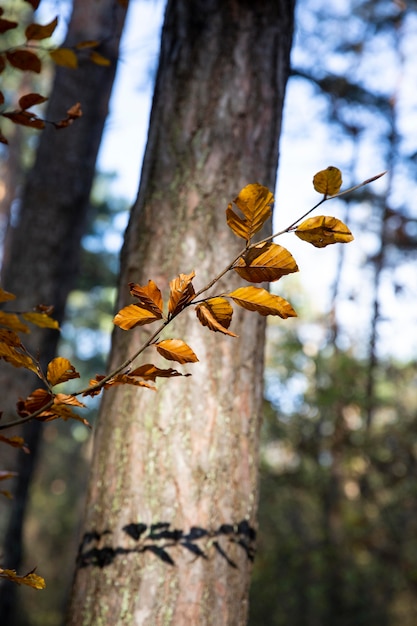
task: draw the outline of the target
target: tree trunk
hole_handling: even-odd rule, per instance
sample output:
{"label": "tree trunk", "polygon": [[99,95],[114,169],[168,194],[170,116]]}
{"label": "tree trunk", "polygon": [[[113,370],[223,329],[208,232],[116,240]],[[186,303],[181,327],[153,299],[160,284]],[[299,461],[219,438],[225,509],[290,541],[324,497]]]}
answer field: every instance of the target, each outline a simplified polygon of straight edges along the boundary
{"label": "tree trunk", "polygon": [[[77,101],[81,102],[83,116],[70,127],[59,131],[48,125],[41,133],[35,164],[28,176],[20,204],[16,228],[12,228],[2,271],[2,287],[18,295],[18,310],[29,310],[37,304],[54,304],[54,315],[60,322],[63,318],[66,299],[77,275],[80,243],[84,228],[97,155],[107,114],[119,51],[119,44],[126,12],[116,0],[74,0],[73,11],[66,40],[64,46],[87,40],[97,40],[103,42],[97,50],[112,62],[110,66],[98,66],[87,60],[81,61],[77,71],[58,67],[46,115],[47,119],[58,121],[64,117],[67,109]],[[19,568],[22,552],[22,527],[28,488],[36,458],[42,425],[35,422],[24,425],[23,434],[31,450],[30,456],[20,452],[18,485],[4,544],[2,559],[2,567]],[[2,398],[3,422],[14,415],[17,398],[28,395],[36,382],[32,373],[3,364],[0,370],[0,385],[8,393]],[[35,354],[39,351],[44,366],[55,355],[59,334],[55,331],[35,329],[25,339],[25,345]],[[15,587],[5,583],[0,598],[0,613],[5,619],[13,603]]]}
{"label": "tree trunk", "polygon": [[[84,528],[74,586],[70,624],[201,625],[245,624],[247,617],[247,600],[256,530],[258,447],[263,369],[264,319],[255,313],[234,311],[234,328],[240,338],[220,336],[201,327],[193,314],[183,313],[170,330],[169,336],[184,339],[194,350],[201,361],[187,368],[193,377],[172,379],[160,385],[157,393],[125,385],[105,392],[99,419]],[[146,284],[151,277],[166,295],[169,281],[179,273],[196,271],[195,288],[201,288],[233,259],[243,245],[227,227],[224,213],[228,203],[247,183],[259,182],[273,189],[276,175],[282,107],[288,70],[293,22],[293,2],[271,0],[254,3],[242,0],[170,0],[167,7],[148,140],[138,197],[132,212],[122,255],[119,306],[128,303],[128,282]],[[119,364],[141,344],[148,330],[127,332],[115,329],[110,368]],[[229,275],[217,293],[243,283]],[[155,362],[154,352],[144,360]]]}

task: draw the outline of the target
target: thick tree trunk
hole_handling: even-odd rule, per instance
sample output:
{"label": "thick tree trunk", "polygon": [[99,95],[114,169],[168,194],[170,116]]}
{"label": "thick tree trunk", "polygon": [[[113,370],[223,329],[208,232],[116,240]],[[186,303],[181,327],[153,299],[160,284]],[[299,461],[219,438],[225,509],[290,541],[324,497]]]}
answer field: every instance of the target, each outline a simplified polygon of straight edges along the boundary
{"label": "thick tree trunk", "polygon": [[[98,66],[87,60],[81,61],[78,70],[57,68],[46,117],[57,121],[65,116],[67,109],[77,101],[81,101],[83,116],[69,128],[60,131],[48,125],[41,135],[35,163],[29,175],[23,192],[16,224],[9,234],[10,239],[2,272],[2,287],[18,295],[18,310],[29,310],[37,304],[54,304],[56,319],[62,321],[66,299],[77,275],[80,241],[83,233],[95,168],[95,163],[107,114],[119,51],[119,44],[126,12],[116,0],[74,0],[73,10],[65,45],[72,45],[80,41],[95,40],[103,42],[99,49],[100,53],[111,61],[111,66]],[[28,487],[35,462],[42,426],[38,423],[29,423],[24,428],[23,434],[31,449],[30,456],[20,452],[18,485],[2,554],[2,567],[18,568],[22,557],[21,535]],[[7,421],[15,412],[16,401],[30,392],[36,382],[32,373],[14,369],[4,362],[0,370],[0,387],[8,392],[2,398],[3,421]],[[24,342],[35,355],[39,351],[44,364],[54,357],[59,336],[58,332],[34,329]],[[0,613],[5,619],[14,601],[14,587],[4,584],[0,598]]]}
{"label": "thick tree trunk", "polygon": [[[119,387],[106,392],[100,413],[85,521],[79,556],[69,623],[73,626],[102,624],[169,625],[237,625],[246,623],[248,590],[255,537],[257,493],[258,438],[262,394],[264,319],[255,313],[235,311],[233,327],[239,336],[238,340],[203,329],[190,312],[177,319],[168,336],[185,339],[201,360],[188,368],[193,377],[173,379],[159,385],[158,393],[134,387]],[[128,281],[146,284],[151,277],[166,294],[170,278],[196,270],[195,288],[202,287],[230,262],[243,245],[225,225],[226,204],[247,184],[256,181],[273,188],[276,175],[282,107],[288,70],[293,21],[293,3],[286,0],[252,2],[241,0],[170,0],[167,7],[149,134],[138,198],[134,205],[123,251],[119,305],[128,303]],[[148,329],[128,332],[115,330],[110,366],[117,366],[141,344]],[[226,284],[230,290],[243,282],[228,274]],[[155,361],[154,351],[144,359]]]}

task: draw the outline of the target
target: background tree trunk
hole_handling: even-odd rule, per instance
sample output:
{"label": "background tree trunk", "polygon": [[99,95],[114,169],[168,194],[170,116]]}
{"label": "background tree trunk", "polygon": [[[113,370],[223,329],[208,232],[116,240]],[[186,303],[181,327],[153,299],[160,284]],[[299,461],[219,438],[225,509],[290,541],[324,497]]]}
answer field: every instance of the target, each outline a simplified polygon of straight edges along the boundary
{"label": "background tree trunk", "polygon": [[[67,109],[77,101],[81,101],[83,116],[69,128],[58,131],[49,125],[41,133],[35,164],[28,176],[20,203],[16,226],[11,229],[2,271],[2,286],[18,296],[18,310],[29,310],[37,304],[54,304],[54,317],[62,322],[67,297],[77,274],[80,243],[84,228],[97,155],[106,118],[119,52],[119,45],[126,12],[116,0],[74,0],[73,11],[64,47],[81,41],[96,40],[103,42],[97,50],[111,62],[110,66],[99,66],[86,59],[81,61],[76,71],[58,66],[46,115],[47,119],[58,121],[64,117]],[[31,450],[30,456],[19,453],[18,479],[14,501],[3,547],[3,567],[18,568],[22,557],[22,528],[29,483],[36,460],[41,428],[40,423],[35,422],[24,425],[23,435]],[[4,363],[0,370],[0,385],[8,394],[2,399],[3,421],[14,415],[16,402],[19,397],[25,397],[33,388],[35,381],[32,374],[22,369],[16,370]],[[34,329],[24,342],[35,355],[39,351],[43,365],[54,357],[59,337],[58,332]],[[0,614],[6,619],[15,601],[15,586],[5,583],[0,594]]]}
{"label": "background tree trunk", "polygon": [[[256,525],[258,441],[262,387],[264,319],[253,313],[235,311],[233,328],[240,334],[238,340],[212,333],[184,314],[170,330],[170,337],[181,337],[194,349],[201,362],[188,367],[193,376],[160,383],[158,393],[126,386],[107,391],[103,401],[97,430],[87,509],[76,575],[70,625],[130,624],[151,626],[173,624],[245,624],[247,617],[247,599]],[[241,0],[168,1],[148,141],[138,198],[134,205],[122,255],[119,306],[128,303],[128,281],[144,284],[151,278],[167,293],[168,283],[178,273],[196,270],[195,288],[203,286],[231,261],[242,245],[226,226],[225,210],[229,201],[247,184],[256,181],[273,188],[275,183],[282,108],[287,76],[293,24],[293,2],[272,0],[253,3]],[[141,344],[148,330],[127,332],[115,329],[110,367],[119,364]],[[227,276],[227,290],[241,283],[235,276]],[[156,360],[154,352],[145,359]]]}

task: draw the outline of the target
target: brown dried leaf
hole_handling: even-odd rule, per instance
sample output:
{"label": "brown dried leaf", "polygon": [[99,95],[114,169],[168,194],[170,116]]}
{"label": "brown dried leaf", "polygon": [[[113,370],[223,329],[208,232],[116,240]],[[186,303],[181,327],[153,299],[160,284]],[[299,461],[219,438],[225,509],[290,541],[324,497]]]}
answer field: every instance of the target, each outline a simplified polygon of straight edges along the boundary
{"label": "brown dried leaf", "polygon": [[75,368],[68,359],[61,357],[56,357],[48,364],[47,373],[47,379],[51,386],[54,386],[72,379],[80,378],[80,374],[76,370]]}
{"label": "brown dried leaf", "polygon": [[16,111],[8,112],[1,114],[5,117],[9,119],[16,124],[38,129],[43,129],[45,126],[45,122],[33,113],[25,110],[18,110]]}
{"label": "brown dried leaf", "polygon": [[244,217],[240,217],[232,208],[232,203],[229,204],[226,212],[227,224],[236,235],[248,241],[259,231],[272,214],[272,205],[274,201],[274,196],[267,188],[257,183],[250,184],[243,188],[235,199],[234,202]]}
{"label": "brown dried leaf", "polygon": [[238,305],[248,310],[256,312],[264,316],[271,315],[278,316],[284,319],[297,316],[296,312],[286,300],[276,295],[269,293],[266,289],[250,286],[240,288],[228,294]]}
{"label": "brown dried leaf", "polygon": [[55,17],[51,22],[45,25],[42,25],[34,23],[28,25],[25,31],[25,34],[27,41],[32,40],[42,40],[51,37],[56,28],[58,24],[58,17]]}
{"label": "brown dried leaf", "polygon": [[4,470],[0,470],[0,480],[4,480],[15,477],[19,474],[18,473],[14,471]]}
{"label": "brown dried leaf", "polygon": [[277,280],[283,276],[298,271],[298,267],[291,253],[283,247],[273,243],[264,243],[252,248],[242,257],[238,261],[233,268],[241,277],[249,282],[259,283],[264,282],[272,282]]}
{"label": "brown dried leaf", "polygon": [[160,319],[162,318],[162,312],[163,303],[161,291],[153,281],[149,280],[147,285],[143,286],[133,283],[129,283],[130,293],[133,297],[138,299],[137,305],[144,309],[148,310]]}
{"label": "brown dried leaf", "polygon": [[207,327],[214,332],[219,332],[234,337],[238,336],[227,329],[230,325],[233,313],[233,308],[226,298],[216,297],[208,300],[200,304],[196,308],[196,313],[199,320],[202,325]]}
{"label": "brown dried leaf", "polygon": [[96,40],[84,40],[86,41],[82,41],[75,45],[75,48],[78,49],[94,48],[100,45],[100,41]]}
{"label": "brown dried leaf", "polygon": [[294,233],[301,239],[310,243],[316,247],[321,248],[337,243],[347,243],[355,239],[348,227],[342,222],[336,218],[331,216],[317,216],[306,220],[299,225]]}
{"label": "brown dried leaf", "polygon": [[36,105],[43,103],[49,99],[37,93],[30,93],[25,95],[20,98],[18,103],[20,108],[24,110]]}
{"label": "brown dried leaf", "polygon": [[155,344],[157,350],[164,358],[178,362],[182,364],[187,363],[197,362],[198,358],[190,347],[183,341],[179,339],[167,339]]}
{"label": "brown dried leaf", "polygon": [[0,435],[0,440],[1,442],[16,448],[22,449],[24,453],[28,453],[30,452],[28,447],[23,438],[19,436],[5,437],[7,436]]}
{"label": "brown dried leaf", "polygon": [[16,50],[14,51],[6,51],[5,54],[8,61],[12,66],[23,71],[31,71],[37,73],[41,73],[41,62],[39,58],[35,53],[25,50]]}
{"label": "brown dried leaf", "polygon": [[7,329],[0,328],[0,342],[7,344],[9,346],[19,347],[22,345],[19,336],[14,331]]}
{"label": "brown dried leaf", "polygon": [[193,270],[189,275],[181,274],[170,282],[170,297],[168,305],[168,309],[171,317],[179,313],[194,297],[195,293],[192,281],[196,273]]}
{"label": "brown dried leaf", "polygon": [[172,368],[161,369],[152,364],[144,364],[129,373],[129,376],[137,376],[142,378],[145,380],[150,380],[154,382],[159,377],[164,378],[168,378],[180,376],[189,376],[189,374],[183,374]]}
{"label": "brown dried leaf", "polygon": [[340,190],[342,183],[342,173],[338,168],[333,166],[329,166],[324,170],[319,171],[313,178],[313,185],[315,190],[320,193],[324,194],[326,196],[332,196],[337,194]]}
{"label": "brown dried leaf", "polygon": [[[51,393],[44,389],[38,388],[33,391],[25,400],[19,400],[17,404],[17,411],[20,416],[24,417],[36,412],[41,409],[45,406],[51,401],[53,397]],[[48,414],[47,410],[41,415]],[[36,419],[40,419],[40,416]]]}
{"label": "brown dried leaf", "polygon": [[145,325],[160,319],[161,315],[157,315],[148,309],[142,308],[135,304],[131,304],[121,309],[116,315],[113,320],[113,323],[124,330],[130,330],[138,326]]}
{"label": "brown dried leaf", "polygon": [[8,31],[17,27],[18,26],[18,22],[8,20],[4,18],[0,18],[0,34],[2,34]]}

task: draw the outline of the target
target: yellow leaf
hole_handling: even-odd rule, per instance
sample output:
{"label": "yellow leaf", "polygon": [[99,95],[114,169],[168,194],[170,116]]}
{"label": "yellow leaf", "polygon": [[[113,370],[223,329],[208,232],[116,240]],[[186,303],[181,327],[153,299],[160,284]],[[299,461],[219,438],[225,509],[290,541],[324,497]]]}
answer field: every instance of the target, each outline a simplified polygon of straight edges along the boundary
{"label": "yellow leaf", "polygon": [[27,325],[22,323],[17,315],[13,313],[8,313],[0,310],[0,325],[4,326],[13,331],[19,332],[30,333],[29,329]]}
{"label": "yellow leaf", "polygon": [[45,580],[40,576],[34,573],[34,570],[33,570],[24,576],[18,576],[15,570],[5,569],[0,568],[0,577],[7,579],[18,584],[24,584],[38,590],[44,589],[46,586]]}
{"label": "yellow leaf", "polygon": [[330,165],[327,169],[319,171],[313,178],[313,185],[315,190],[320,193],[324,194],[326,196],[331,196],[336,195],[339,191],[341,187],[342,183],[342,173],[338,168]]}
{"label": "yellow leaf", "polygon": [[51,386],[54,386],[72,379],[81,377],[80,375],[73,366],[68,359],[61,357],[56,357],[48,364],[47,373],[47,379]]}
{"label": "yellow leaf", "polygon": [[25,35],[27,40],[42,40],[51,37],[57,26],[58,22],[58,17],[55,17],[51,22],[45,25],[42,25],[34,23],[28,25],[25,31]]}
{"label": "yellow leaf", "polygon": [[252,238],[255,233],[259,231],[272,214],[272,205],[274,201],[273,194],[265,187],[257,183],[250,184],[243,188],[235,199],[234,202],[244,217],[240,217],[232,208],[232,203],[230,203],[226,211],[227,224],[236,235],[248,241]]}
{"label": "yellow leaf", "polygon": [[135,304],[133,304],[125,307],[119,311],[113,319],[113,323],[124,330],[129,330],[139,326],[151,323],[158,319],[162,316],[158,315],[144,308],[142,308]]}
{"label": "yellow leaf", "polygon": [[178,314],[193,298],[195,294],[194,288],[192,284],[192,280],[196,274],[193,270],[189,275],[181,274],[170,282],[170,297],[168,306],[169,312],[171,316]]}
{"label": "yellow leaf", "polygon": [[0,288],[0,302],[11,301],[9,300],[13,300],[17,297],[15,295]]}
{"label": "yellow leaf", "polygon": [[277,280],[283,276],[298,271],[298,267],[290,252],[281,246],[273,243],[264,243],[251,248],[244,256],[240,258],[233,268],[241,277],[250,282],[258,283],[263,282],[272,282]]}
{"label": "yellow leaf", "polygon": [[22,449],[24,452],[29,453],[29,449],[23,438],[19,436],[5,437],[7,436],[0,435],[0,441],[10,446]]}
{"label": "yellow leaf", "polygon": [[219,297],[214,297],[200,304],[196,308],[196,313],[199,320],[202,325],[207,327],[214,332],[220,332],[230,336],[237,337],[236,334],[228,330],[233,314],[233,309],[230,303],[225,298]]}
{"label": "yellow leaf", "polygon": [[59,323],[51,317],[45,312],[27,312],[22,314],[22,316],[25,320],[30,322],[35,325],[42,328],[49,328],[59,330]]}
{"label": "yellow leaf", "polygon": [[190,347],[183,341],[179,339],[167,339],[155,344],[157,350],[164,358],[178,362],[182,364],[189,362],[197,362],[198,358]]}
{"label": "yellow leaf", "polygon": [[29,370],[39,375],[37,367],[30,356],[21,352],[15,347],[2,342],[0,342],[0,358],[5,360],[5,361],[18,368],[22,367]]}
{"label": "yellow leaf", "polygon": [[151,312],[160,319],[162,316],[162,312],[163,302],[161,292],[155,283],[151,280],[149,280],[147,285],[143,286],[133,283],[129,283],[130,291],[131,295],[138,299],[137,305]]}
{"label": "yellow leaf", "polygon": [[276,295],[269,293],[266,289],[250,286],[240,288],[228,294],[239,306],[251,311],[255,311],[264,316],[271,315],[275,315],[285,319],[290,317],[298,316],[291,305],[284,299]]}
{"label": "yellow leaf", "polygon": [[75,45],[76,50],[77,49],[81,49],[92,48],[96,47],[100,45],[100,41],[96,40],[84,40],[86,41],[82,41]]}
{"label": "yellow leaf", "polygon": [[49,51],[49,54],[52,60],[58,65],[72,69],[76,69],[78,66],[78,60],[76,55],[74,51],[69,48],[57,48],[57,49]]}
{"label": "yellow leaf", "polygon": [[22,345],[19,337],[14,331],[6,329],[0,328],[0,342],[4,343],[10,346],[19,347]]}
{"label": "yellow leaf", "polygon": [[102,66],[109,66],[111,65],[111,61],[93,49],[89,54],[89,57],[90,61],[97,65]]}
{"label": "yellow leaf", "polygon": [[316,247],[320,248],[337,243],[347,243],[353,240],[354,238],[348,227],[342,222],[335,217],[327,216],[317,216],[304,221],[296,228],[295,233],[299,238],[310,243]]}

